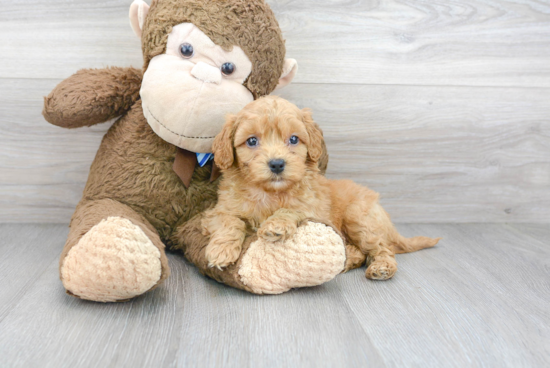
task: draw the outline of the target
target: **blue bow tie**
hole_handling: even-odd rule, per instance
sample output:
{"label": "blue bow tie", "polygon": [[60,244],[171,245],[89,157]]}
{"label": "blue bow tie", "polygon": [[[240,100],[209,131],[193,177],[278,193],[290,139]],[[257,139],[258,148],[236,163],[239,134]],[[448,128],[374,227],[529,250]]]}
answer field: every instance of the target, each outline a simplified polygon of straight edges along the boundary
{"label": "blue bow tie", "polygon": [[203,167],[206,163],[212,159],[213,159],[213,154],[211,153],[196,153],[198,163],[200,167]]}

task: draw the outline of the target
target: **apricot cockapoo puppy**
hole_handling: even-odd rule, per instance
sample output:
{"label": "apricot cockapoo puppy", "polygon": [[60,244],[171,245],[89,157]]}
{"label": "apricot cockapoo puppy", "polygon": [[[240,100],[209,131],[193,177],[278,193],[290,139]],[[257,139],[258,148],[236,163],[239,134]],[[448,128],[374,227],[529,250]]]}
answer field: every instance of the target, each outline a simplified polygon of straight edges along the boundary
{"label": "apricot cockapoo puppy", "polygon": [[348,180],[329,180],[319,173],[317,162],[322,154],[322,132],[308,109],[301,110],[291,103],[281,98],[269,96],[252,102],[236,115],[229,116],[222,130],[213,143],[214,160],[224,174],[219,189],[218,205],[206,212],[202,222],[204,234],[210,236],[210,241],[206,249],[206,256],[210,267],[222,268],[236,261],[240,255],[247,227],[257,231],[258,236],[275,243],[292,236],[301,222],[307,218],[332,223],[345,237],[347,259],[345,270],[362,266],[368,258],[367,278],[382,280],[391,278],[398,269],[394,253],[405,253],[433,246],[440,240],[426,237],[405,238],[396,231],[388,215],[378,202],[378,193]]}

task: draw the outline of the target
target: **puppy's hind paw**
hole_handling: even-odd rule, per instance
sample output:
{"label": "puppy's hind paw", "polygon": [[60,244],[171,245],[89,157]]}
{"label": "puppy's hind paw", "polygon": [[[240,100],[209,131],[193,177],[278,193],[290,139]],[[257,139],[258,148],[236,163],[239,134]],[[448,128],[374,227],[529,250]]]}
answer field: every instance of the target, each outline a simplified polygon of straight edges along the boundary
{"label": "puppy's hind paw", "polygon": [[369,265],[366,271],[366,277],[373,280],[385,280],[389,279],[394,276],[397,270],[397,266],[394,262],[383,260],[376,260]]}
{"label": "puppy's hind paw", "polygon": [[257,231],[257,235],[267,241],[272,242],[283,241],[289,238],[296,232],[297,228],[297,224],[291,221],[286,220],[282,219],[274,218],[265,221]]}

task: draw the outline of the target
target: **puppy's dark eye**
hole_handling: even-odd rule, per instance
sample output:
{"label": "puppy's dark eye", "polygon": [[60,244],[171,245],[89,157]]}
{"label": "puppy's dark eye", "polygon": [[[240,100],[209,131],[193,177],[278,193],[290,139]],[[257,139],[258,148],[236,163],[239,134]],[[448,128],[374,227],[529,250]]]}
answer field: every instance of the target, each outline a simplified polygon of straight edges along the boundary
{"label": "puppy's dark eye", "polygon": [[255,137],[251,137],[247,139],[246,143],[248,147],[256,147],[258,144],[258,139]]}
{"label": "puppy's dark eye", "polygon": [[296,136],[294,135],[290,137],[289,142],[291,145],[295,145],[298,144],[299,140],[300,139]]}
{"label": "puppy's dark eye", "polygon": [[227,76],[233,74],[235,70],[236,69],[234,64],[230,62],[227,62],[223,64],[221,68],[222,73]]}
{"label": "puppy's dark eye", "polygon": [[194,54],[194,50],[192,45],[188,43],[184,43],[180,45],[180,51],[181,55],[185,58],[191,58]]}

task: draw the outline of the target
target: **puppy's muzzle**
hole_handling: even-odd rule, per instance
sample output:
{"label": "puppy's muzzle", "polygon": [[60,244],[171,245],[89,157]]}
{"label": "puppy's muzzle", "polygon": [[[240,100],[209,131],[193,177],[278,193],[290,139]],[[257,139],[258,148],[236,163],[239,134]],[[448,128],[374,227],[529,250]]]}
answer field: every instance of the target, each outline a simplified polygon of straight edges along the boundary
{"label": "puppy's muzzle", "polygon": [[282,159],[273,159],[275,160],[270,160],[268,164],[271,171],[272,172],[276,174],[279,174],[283,172],[285,168],[285,161]]}

